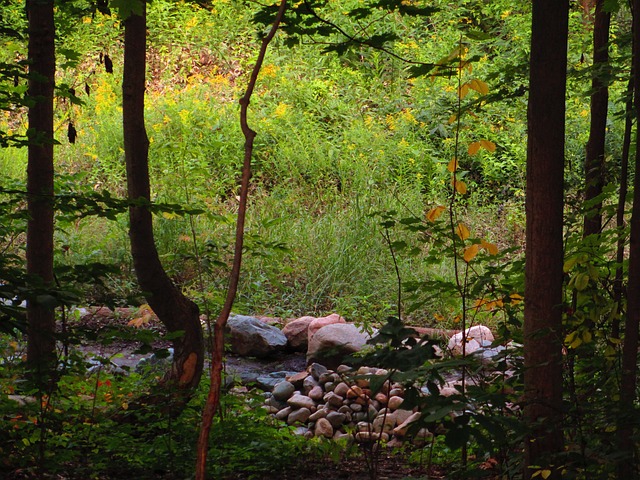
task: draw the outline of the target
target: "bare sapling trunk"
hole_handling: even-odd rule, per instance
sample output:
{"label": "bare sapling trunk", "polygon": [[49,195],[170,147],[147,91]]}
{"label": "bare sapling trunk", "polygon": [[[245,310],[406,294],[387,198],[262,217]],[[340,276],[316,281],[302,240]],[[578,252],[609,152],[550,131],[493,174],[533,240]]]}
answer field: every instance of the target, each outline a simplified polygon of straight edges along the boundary
{"label": "bare sapling trunk", "polygon": [[197,445],[196,480],[205,480],[209,437],[213,418],[219,406],[222,377],[224,342],[224,331],[235,300],[240,275],[244,237],[244,228],[251,171],[251,163],[253,151],[253,145],[256,132],[249,127],[247,120],[247,111],[268,46],[278,30],[286,9],[287,0],[281,0],[279,8],[269,33],[263,38],[260,50],[249,81],[246,92],[240,100],[241,111],[240,116],[241,129],[245,138],[240,198],[236,226],[236,238],[234,248],[234,256],[225,303],[214,325],[214,343],[211,361],[210,378],[210,386],[205,406],[203,410],[202,421]]}

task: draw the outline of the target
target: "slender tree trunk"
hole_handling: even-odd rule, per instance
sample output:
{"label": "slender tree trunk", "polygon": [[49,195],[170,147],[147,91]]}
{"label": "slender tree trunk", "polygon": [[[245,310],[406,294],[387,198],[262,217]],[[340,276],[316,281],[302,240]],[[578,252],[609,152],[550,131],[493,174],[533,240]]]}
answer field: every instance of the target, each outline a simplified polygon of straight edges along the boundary
{"label": "slender tree trunk", "polygon": [[[53,106],[55,73],[54,18],[54,0],[27,0],[28,28],[29,33],[28,56],[30,63],[29,70],[30,74],[28,96],[35,101],[28,111],[29,131],[27,178],[28,206],[29,218],[27,226],[26,256],[27,260],[27,273],[46,287],[53,285],[53,239],[54,225],[53,186],[54,167],[53,134]],[[29,364],[36,372],[46,376],[56,359],[55,344],[55,321],[54,310],[31,299],[27,307],[28,329],[27,359]]]}
{"label": "slender tree trunk", "polygon": [[[608,72],[609,56],[608,52],[609,42],[610,13],[604,10],[605,0],[597,0],[596,4],[593,36],[594,54],[592,84],[590,134],[586,149],[585,168],[585,203],[590,204],[602,194],[604,181],[606,126],[608,109],[608,81],[606,77]],[[589,206],[584,219],[584,237],[600,233],[602,226],[602,202],[599,201]]]}
{"label": "slender tree trunk", "polygon": [[525,412],[530,431],[525,443],[525,478],[529,479],[538,470],[548,470],[552,479],[561,478],[561,466],[555,456],[563,450],[562,407],[562,317],[564,148],[568,15],[568,0],[534,0],[533,5],[530,69],[530,88],[528,108],[528,130],[526,216],[525,308],[524,316]]}
{"label": "slender tree trunk", "polygon": [[625,226],[625,221],[626,199],[628,191],[628,175],[629,157],[633,124],[633,101],[634,95],[633,88],[633,70],[632,70],[626,93],[627,97],[625,104],[625,125],[622,149],[618,201],[616,216],[616,224],[618,231],[616,258],[617,267],[615,276],[614,287],[614,300],[617,306],[618,316],[613,320],[611,334],[612,338],[616,339],[620,339],[620,316],[624,313],[623,300],[625,298],[624,279],[624,270],[622,266],[625,256],[626,239],[622,232]]}
{"label": "slender tree trunk", "polygon": [[198,385],[203,370],[204,354],[204,343],[197,305],[183,295],[167,275],[160,261],[154,240],[152,215],[146,204],[150,201],[150,192],[148,158],[149,143],[144,122],[144,98],[146,75],[146,6],[144,2],[142,15],[133,14],[124,21],[125,31],[125,43],[123,85],[123,124],[125,156],[129,199],[140,203],[129,208],[131,251],[138,280],[150,306],[170,332],[184,331],[184,335],[174,340],[174,361],[172,369],[165,381],[174,386],[178,386],[176,393],[188,393]]}
{"label": "slender tree trunk", "polygon": [[[634,183],[633,208],[630,223],[630,233],[629,264],[627,294],[627,311],[623,343],[619,422],[617,431],[618,435],[618,446],[622,457],[618,464],[618,480],[629,480],[638,478],[637,461],[635,454],[635,446],[634,435],[638,421],[636,407],[637,367],[640,319],[640,175],[636,173]],[[640,77],[638,73],[640,69],[640,0],[633,0],[632,4],[633,18],[633,43],[634,101],[636,120],[640,112]],[[635,171],[640,173],[640,142],[636,139],[635,162]],[[640,131],[636,122],[636,133],[637,139]]]}
{"label": "slender tree trunk", "polygon": [[261,47],[246,90],[240,101],[241,108],[240,119],[241,129],[245,138],[240,200],[236,225],[236,233],[234,249],[234,257],[225,304],[214,325],[214,348],[212,354],[210,376],[210,386],[206,402],[203,410],[202,419],[198,440],[195,473],[196,480],[205,480],[209,439],[212,422],[219,405],[221,389],[221,378],[223,362],[224,332],[236,295],[241,269],[244,238],[244,229],[251,171],[251,163],[256,132],[249,127],[247,119],[248,108],[266,53],[269,44],[275,35],[284,16],[288,0],[281,0],[279,8],[269,33],[262,40]]}

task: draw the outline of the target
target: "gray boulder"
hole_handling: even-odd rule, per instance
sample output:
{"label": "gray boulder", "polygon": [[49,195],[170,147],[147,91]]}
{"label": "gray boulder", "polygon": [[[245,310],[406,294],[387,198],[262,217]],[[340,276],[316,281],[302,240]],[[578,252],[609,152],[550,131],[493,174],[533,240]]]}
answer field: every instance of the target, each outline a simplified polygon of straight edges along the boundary
{"label": "gray boulder", "polygon": [[345,356],[359,351],[365,346],[367,341],[371,337],[365,331],[353,324],[349,323],[335,323],[324,326],[315,333],[310,339],[307,354],[307,363],[317,362],[330,368],[334,368],[342,362]]}
{"label": "gray boulder", "polygon": [[287,345],[287,337],[277,328],[269,325],[254,317],[236,315],[229,318],[227,325],[228,333],[231,345],[232,351],[239,355],[246,356],[265,357],[285,349]]}

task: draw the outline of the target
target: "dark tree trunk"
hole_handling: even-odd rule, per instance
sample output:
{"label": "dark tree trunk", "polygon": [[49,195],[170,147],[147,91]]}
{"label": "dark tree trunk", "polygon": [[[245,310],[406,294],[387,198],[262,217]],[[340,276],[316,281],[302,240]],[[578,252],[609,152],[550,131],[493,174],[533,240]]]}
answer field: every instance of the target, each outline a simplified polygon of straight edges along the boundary
{"label": "dark tree trunk", "polygon": [[[602,193],[604,180],[606,127],[608,108],[608,82],[607,78],[609,59],[608,49],[609,41],[610,13],[604,10],[605,0],[597,0],[593,35],[594,55],[592,83],[590,133],[586,149],[585,170],[585,203],[590,204]],[[586,212],[584,222],[584,237],[600,233],[602,226],[602,201],[589,206]]]}
{"label": "dark tree trunk", "polygon": [[563,450],[562,411],[562,342],[563,214],[565,103],[568,23],[568,0],[534,0],[533,5],[528,122],[526,217],[525,310],[524,316],[525,412],[530,431],[525,443],[525,478],[529,478],[539,469],[551,471],[551,479],[561,478],[561,462],[555,456]]}
{"label": "dark tree trunk", "polygon": [[[618,465],[618,479],[625,480],[638,478],[637,461],[635,457],[635,450],[634,433],[636,432],[637,416],[636,408],[637,366],[640,318],[640,174],[640,143],[636,139],[635,162],[636,173],[634,183],[633,208],[630,223],[630,238],[627,295],[627,312],[624,333],[620,398],[620,408],[617,431],[619,451],[622,457]],[[640,69],[640,0],[633,0],[632,6],[633,16],[633,40],[634,102],[636,118],[640,112],[640,77],[638,73]],[[638,125],[636,126],[638,136]]]}
{"label": "dark tree trunk", "polygon": [[174,361],[172,370],[165,380],[171,386],[178,386],[176,393],[186,393],[197,387],[203,370],[204,354],[204,343],[197,305],[183,295],[167,275],[160,261],[154,240],[152,214],[144,203],[150,201],[150,190],[148,160],[149,143],[144,122],[144,103],[146,72],[146,13],[144,3],[142,15],[133,14],[124,21],[125,31],[125,42],[123,88],[123,129],[129,200],[143,202],[129,209],[131,251],[138,280],[150,306],[170,332],[184,331],[184,335],[174,340]]}
{"label": "dark tree trunk", "polygon": [[[53,181],[54,170],[53,161],[53,105],[55,68],[54,25],[54,0],[27,0],[27,6],[29,39],[28,50],[30,78],[28,96],[35,101],[28,111],[29,132],[27,179],[28,203],[29,218],[27,228],[26,256],[27,260],[27,273],[45,287],[53,285],[53,238],[54,226]],[[54,310],[33,300],[29,300],[27,308],[28,328],[28,339],[27,356],[28,362],[35,371],[45,375],[56,360],[55,344],[55,319]]]}

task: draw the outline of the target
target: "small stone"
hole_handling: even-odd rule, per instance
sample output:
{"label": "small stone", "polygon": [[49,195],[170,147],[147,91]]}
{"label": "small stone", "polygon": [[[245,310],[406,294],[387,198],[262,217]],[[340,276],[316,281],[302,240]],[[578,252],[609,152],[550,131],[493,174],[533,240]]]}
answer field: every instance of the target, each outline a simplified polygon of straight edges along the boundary
{"label": "small stone", "polygon": [[287,402],[280,401],[275,398],[275,397],[271,396],[265,400],[265,405],[273,407],[280,411],[282,409],[288,406]]}
{"label": "small stone", "polygon": [[327,373],[328,369],[324,366],[318,363],[312,363],[308,369],[309,372],[314,379],[314,380],[318,381],[322,375]]}
{"label": "small stone", "polygon": [[396,427],[393,431],[394,434],[400,436],[405,436],[410,425],[416,421],[420,418],[421,414],[420,412],[415,412],[410,415],[404,422]]}
{"label": "small stone", "polygon": [[379,392],[381,393],[377,393],[374,398],[378,402],[382,405],[386,405],[388,401],[388,400],[387,396],[383,393]]}
{"label": "small stone", "polygon": [[305,408],[310,409],[315,406],[315,402],[307,396],[299,394],[295,394],[287,400],[287,404],[295,408]]}
{"label": "small stone", "polygon": [[346,414],[334,411],[333,411],[326,413],[326,418],[331,424],[334,428],[337,428],[344,424],[347,418]]}
{"label": "small stone", "polygon": [[388,407],[392,410],[397,410],[401,406],[404,401],[403,397],[397,396],[393,396],[389,398]]}
{"label": "small stone", "polygon": [[307,377],[306,377],[304,381],[303,382],[303,390],[306,394],[307,393],[314,387],[318,385],[318,382],[311,375]]}
{"label": "small stone", "polygon": [[357,423],[356,428],[358,432],[368,431],[372,431],[373,427],[371,423],[363,421],[361,421]]}
{"label": "small stone", "polygon": [[277,414],[279,410],[275,407],[267,405],[263,405],[262,408],[264,408],[268,414]]}
{"label": "small stone", "polygon": [[334,441],[338,441],[346,439],[351,439],[351,435],[347,433],[339,431],[336,431],[334,434],[333,439]]}
{"label": "small stone", "polygon": [[336,370],[338,372],[336,373],[342,374],[347,373],[351,371],[351,367],[347,365],[341,364],[343,365],[339,365]]}
{"label": "small stone", "polygon": [[353,404],[349,405],[350,409],[354,412],[361,412],[363,409],[363,405],[358,403],[351,403]]}
{"label": "small stone", "polygon": [[293,433],[296,435],[300,436],[304,436],[306,437],[310,431],[309,430],[308,428],[300,426],[295,429]]}
{"label": "small stone", "polygon": [[308,372],[304,371],[286,377],[286,380],[295,385],[299,388],[300,387],[301,387],[304,380],[307,376],[309,376]]}
{"label": "small stone", "polygon": [[286,407],[278,412],[275,416],[278,420],[286,420],[291,412],[293,411],[293,407]]}
{"label": "small stone", "polygon": [[404,394],[404,390],[401,388],[394,387],[388,392],[389,397],[397,396],[401,396]]}
{"label": "small stone", "polygon": [[334,433],[334,429],[331,423],[325,418],[321,418],[317,420],[314,431],[315,436],[318,437],[332,438]]}
{"label": "small stone", "polygon": [[287,418],[287,424],[292,425],[299,423],[305,423],[309,418],[312,412],[307,408],[301,408],[292,412],[291,412]]}
{"label": "small stone", "polygon": [[396,417],[397,424],[399,425],[405,422],[413,413],[411,410],[401,409],[399,409],[394,412],[394,414]]}
{"label": "small stone", "polygon": [[329,381],[324,384],[324,388],[325,392],[335,391],[334,390],[336,385],[335,382],[331,381]]}
{"label": "small stone", "polygon": [[453,387],[445,386],[440,389],[440,395],[446,397],[447,397],[460,394],[460,393],[457,389]]}
{"label": "small stone", "polygon": [[398,448],[402,447],[403,443],[403,442],[400,438],[396,437],[394,437],[387,443],[387,447],[392,448]]}
{"label": "small stone", "polygon": [[358,397],[361,397],[363,394],[362,388],[356,385],[353,385],[347,392],[347,398],[352,399],[354,399]]}
{"label": "small stone", "polygon": [[327,417],[327,416],[329,412],[325,409],[319,409],[309,417],[309,421],[315,422],[320,419],[323,418]]}
{"label": "small stone", "polygon": [[364,443],[365,442],[369,442],[381,440],[385,441],[389,439],[389,435],[385,433],[381,434],[377,432],[366,432],[362,431],[364,432],[359,432],[355,434],[356,441]]}
{"label": "small stone", "polygon": [[343,405],[344,400],[342,396],[338,395],[334,392],[328,392],[323,396],[323,400],[328,404],[334,407],[339,408]]}
{"label": "small stone", "polygon": [[336,386],[333,391],[338,395],[342,397],[346,397],[348,390],[349,392],[349,385],[344,382],[339,382]]}
{"label": "small stone", "polygon": [[307,393],[308,397],[316,401],[318,401],[322,399],[324,394],[322,387],[318,385],[316,385]]}
{"label": "small stone", "polygon": [[295,386],[291,382],[287,381],[283,381],[276,384],[273,390],[273,397],[280,401],[286,401],[292,395],[295,390]]}

